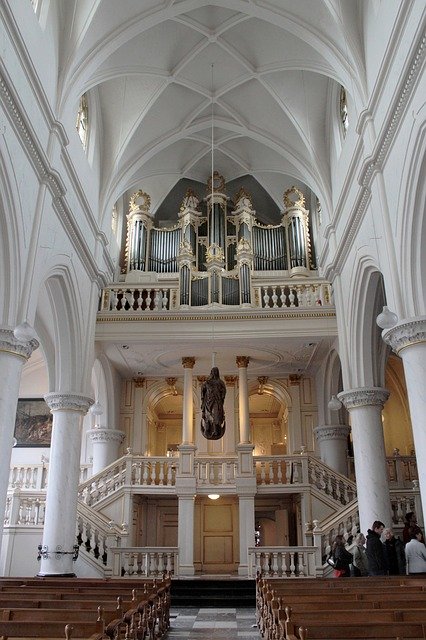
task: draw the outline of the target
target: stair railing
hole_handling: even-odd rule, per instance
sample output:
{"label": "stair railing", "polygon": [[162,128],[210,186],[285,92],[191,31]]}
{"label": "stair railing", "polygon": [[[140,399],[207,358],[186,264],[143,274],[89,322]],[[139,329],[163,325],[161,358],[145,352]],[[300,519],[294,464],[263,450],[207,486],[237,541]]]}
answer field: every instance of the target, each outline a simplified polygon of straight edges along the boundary
{"label": "stair railing", "polygon": [[109,551],[112,547],[120,547],[123,541],[127,540],[128,531],[125,525],[119,525],[102,514],[82,503],[78,503],[77,508],[77,519],[76,534],[77,542],[81,551],[85,551],[96,565],[104,571],[106,567],[109,569],[108,574],[111,570],[111,559]]}
{"label": "stair railing", "polygon": [[115,577],[130,577],[135,578],[139,577],[143,578],[147,577],[151,578],[160,577],[165,573],[178,577],[179,573],[179,551],[177,547],[110,547],[112,576]]}

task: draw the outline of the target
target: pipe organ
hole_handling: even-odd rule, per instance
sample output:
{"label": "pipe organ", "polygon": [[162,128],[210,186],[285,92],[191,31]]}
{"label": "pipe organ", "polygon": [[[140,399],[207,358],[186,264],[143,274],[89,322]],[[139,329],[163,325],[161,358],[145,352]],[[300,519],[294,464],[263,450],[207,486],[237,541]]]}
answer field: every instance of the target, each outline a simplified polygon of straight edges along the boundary
{"label": "pipe organ", "polygon": [[205,209],[201,212],[200,201],[195,193],[189,189],[180,207],[177,224],[170,228],[155,228],[150,210],[150,197],[142,191],[135,192],[131,197],[127,219],[126,262],[127,280],[138,274],[168,274],[179,278],[179,302],[181,308],[212,305],[252,306],[252,280],[266,271],[286,271],[288,276],[309,276],[312,266],[308,211],[304,208],[305,200],[301,191],[293,187],[284,192],[284,208],[279,225],[266,225],[256,220],[251,197],[244,189],[240,189],[232,204],[226,193],[224,178],[215,171],[207,186],[208,195],[204,199]]}

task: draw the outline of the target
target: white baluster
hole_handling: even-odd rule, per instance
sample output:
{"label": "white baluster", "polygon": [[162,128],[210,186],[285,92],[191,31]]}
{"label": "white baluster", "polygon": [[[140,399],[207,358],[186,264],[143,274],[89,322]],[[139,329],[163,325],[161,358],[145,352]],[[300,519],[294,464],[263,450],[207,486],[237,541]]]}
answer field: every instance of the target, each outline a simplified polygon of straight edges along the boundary
{"label": "white baluster", "polygon": [[261,469],[261,484],[264,485],[266,484],[266,465],[265,461],[261,461],[260,463]]}
{"label": "white baluster", "polygon": [[295,552],[290,552],[290,575],[291,577],[295,577]]}
{"label": "white baluster", "polygon": [[263,298],[264,308],[270,307],[269,306],[270,297],[268,293],[267,288],[265,288]]}
{"label": "white baluster", "polygon": [[164,486],[164,476],[165,478],[164,469],[164,461],[160,461],[159,466],[159,485]]}
{"label": "white baluster", "polygon": [[287,555],[284,551],[282,554],[282,577],[287,577],[287,573],[289,570],[289,566],[287,563]]}
{"label": "white baluster", "polygon": [[167,552],[166,555],[166,570],[167,574],[171,574],[172,572],[172,554],[169,552]]}
{"label": "white baluster", "polygon": [[274,285],[273,289],[272,300],[273,304],[273,308],[277,308],[278,307],[277,302],[278,301],[278,297],[276,293],[276,288]]}
{"label": "white baluster", "polygon": [[162,296],[162,308],[163,310],[167,310],[168,306],[168,301],[167,292],[164,290],[163,289]]}
{"label": "white baluster", "polygon": [[286,303],[285,288],[283,284],[280,288],[281,292],[279,297],[281,302],[281,308],[286,307]]}
{"label": "white baluster", "polygon": [[118,300],[117,293],[114,289],[110,289],[110,310],[114,311],[117,310]]}
{"label": "white baluster", "polygon": [[270,554],[268,552],[264,552],[263,572],[264,575],[269,575],[269,558]]}
{"label": "white baluster", "polygon": [[149,554],[150,558],[150,565],[149,567],[150,575],[156,575],[156,553],[154,552],[152,552]]}
{"label": "white baluster", "polygon": [[154,306],[154,310],[156,310],[158,311],[160,307],[160,300],[162,300],[162,296],[160,295],[160,291],[159,289],[155,289]]}
{"label": "white baluster", "polygon": [[288,296],[289,301],[290,305],[290,307],[295,307],[295,295],[293,291],[294,290],[290,288],[290,290]]}
{"label": "white baluster", "polygon": [[283,476],[282,469],[282,462],[280,459],[277,463],[277,483],[281,485],[282,483]]}
{"label": "white baluster", "polygon": [[134,301],[136,308],[135,310],[141,310],[143,301],[142,297],[142,293],[140,289],[135,289],[134,294]]}
{"label": "white baluster", "polygon": [[172,486],[172,465],[169,461],[167,464],[167,486]]}
{"label": "white baluster", "polygon": [[275,484],[274,479],[274,472],[273,461],[269,461],[269,483],[270,485],[274,485]]}
{"label": "white baluster", "polygon": [[256,550],[255,554],[256,574],[260,574],[262,573],[261,556],[261,552],[257,551]]}
{"label": "white baluster", "polygon": [[164,570],[164,554],[160,552],[158,555],[158,574],[161,575],[163,574]]}
{"label": "white baluster", "polygon": [[287,463],[286,464],[286,484],[290,484],[291,482],[292,463],[293,462],[289,462]]}
{"label": "white baluster", "polygon": [[143,485],[147,485],[148,483],[149,465],[150,464],[146,461],[144,461],[143,464],[144,469],[143,474],[142,483]]}
{"label": "white baluster", "polygon": [[271,566],[273,576],[277,576],[278,572],[278,552],[273,552],[272,555],[273,559],[272,560],[272,568]]}
{"label": "white baluster", "polygon": [[301,576],[305,576],[306,574],[304,560],[304,553],[302,552],[298,552],[298,573],[299,577]]}

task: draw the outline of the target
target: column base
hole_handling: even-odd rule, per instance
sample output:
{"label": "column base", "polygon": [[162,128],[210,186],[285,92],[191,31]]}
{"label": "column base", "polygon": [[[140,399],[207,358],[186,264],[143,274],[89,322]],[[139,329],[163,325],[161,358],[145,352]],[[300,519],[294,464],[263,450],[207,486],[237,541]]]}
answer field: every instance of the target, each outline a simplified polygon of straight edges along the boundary
{"label": "column base", "polygon": [[179,566],[179,572],[178,577],[181,576],[194,576],[195,574],[195,570],[193,566],[188,565],[186,566]]}
{"label": "column base", "polygon": [[238,575],[244,577],[248,577],[248,565],[242,565],[240,564],[238,568]]}

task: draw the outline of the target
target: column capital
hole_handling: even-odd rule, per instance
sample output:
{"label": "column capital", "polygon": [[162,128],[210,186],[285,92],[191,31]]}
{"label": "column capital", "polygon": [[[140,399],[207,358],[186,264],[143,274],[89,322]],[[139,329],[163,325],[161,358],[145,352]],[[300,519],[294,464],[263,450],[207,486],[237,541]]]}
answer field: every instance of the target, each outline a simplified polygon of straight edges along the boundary
{"label": "column capital", "polygon": [[426,343],[426,316],[422,316],[420,317],[407,319],[400,322],[393,327],[382,332],[382,336],[385,343],[389,344],[394,352],[398,354],[405,348],[420,343]]}
{"label": "column capital", "polygon": [[234,387],[237,379],[237,376],[233,375],[225,375],[224,378],[226,386],[233,387]]}
{"label": "column capital", "polygon": [[45,395],[44,398],[51,411],[63,410],[80,412],[85,414],[94,402],[92,398],[77,394],[67,393],[52,392]]}
{"label": "column capital", "polygon": [[366,388],[359,388],[346,391],[339,393],[337,397],[344,405],[347,410],[367,406],[380,406],[382,409],[389,396],[389,391],[383,388],[377,387]]}
{"label": "column capital", "polygon": [[137,377],[139,378],[134,378],[133,381],[135,388],[143,388],[145,383],[145,378],[143,377]]}
{"label": "column capital", "polygon": [[120,444],[125,440],[125,435],[123,431],[112,429],[102,428],[98,428],[87,431],[87,433],[92,442],[102,443],[115,442]]}
{"label": "column capital", "polygon": [[250,360],[250,357],[241,355],[242,356],[236,356],[236,363],[238,368],[247,368]]}
{"label": "column capital", "polygon": [[0,352],[10,353],[11,354],[22,358],[27,361],[31,355],[39,346],[38,340],[34,338],[26,342],[22,341],[16,339],[12,330],[4,329],[0,329]]}
{"label": "column capital", "polygon": [[350,427],[346,425],[321,425],[314,428],[313,431],[317,440],[319,441],[338,440],[346,440],[348,435],[350,431]]}
{"label": "column capital", "polygon": [[193,368],[195,364],[195,358],[193,357],[182,357],[182,364],[183,368],[193,369]]}

